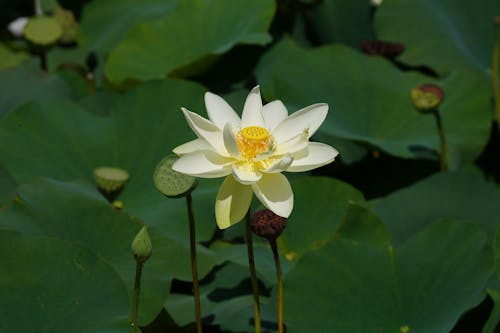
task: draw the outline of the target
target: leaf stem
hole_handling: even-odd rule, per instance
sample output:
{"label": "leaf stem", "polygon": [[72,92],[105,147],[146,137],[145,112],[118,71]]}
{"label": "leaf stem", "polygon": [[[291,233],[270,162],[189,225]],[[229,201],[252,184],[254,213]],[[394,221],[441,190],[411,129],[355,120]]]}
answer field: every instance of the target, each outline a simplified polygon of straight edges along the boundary
{"label": "leaf stem", "polygon": [[278,332],[283,333],[284,331],[283,306],[284,302],[283,301],[283,286],[282,273],[279,255],[277,246],[276,239],[272,239],[274,240],[270,240],[270,243],[273,253],[277,276],[278,292]]}
{"label": "leaf stem", "polygon": [[139,304],[140,289],[141,285],[141,281],[143,262],[136,260],[136,271],[135,276],[134,291],[133,300],[130,318],[131,326],[131,333],[135,333],[136,332],[137,324],[137,320]]}
{"label": "leaf stem", "polygon": [[439,110],[438,111],[437,109],[432,112],[435,118],[440,140],[440,168],[441,172],[445,172],[447,171],[446,142],[445,134],[442,122],[442,119]]}
{"label": "leaf stem", "polygon": [[197,267],[196,244],[195,226],[195,222],[192,204],[192,197],[190,193],[186,197],[186,201],[187,205],[189,222],[190,240],[191,263],[193,283],[193,289],[195,305],[196,325],[196,332],[201,333],[202,331],[201,307],[200,294],[198,275]]}
{"label": "leaf stem", "polygon": [[253,295],[254,321],[255,333],[260,333],[261,331],[260,309],[259,296],[258,284],[255,266],[253,247],[252,233],[251,226],[251,221],[250,208],[247,212],[245,219],[246,219],[246,235],[249,265],[252,289]]}

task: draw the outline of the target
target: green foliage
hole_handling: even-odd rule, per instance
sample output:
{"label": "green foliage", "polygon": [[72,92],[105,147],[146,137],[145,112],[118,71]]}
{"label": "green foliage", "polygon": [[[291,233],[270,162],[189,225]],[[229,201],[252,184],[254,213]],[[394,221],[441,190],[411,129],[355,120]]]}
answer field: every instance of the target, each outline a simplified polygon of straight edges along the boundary
{"label": "green foliage", "polygon": [[[469,71],[456,71],[440,80],[436,80],[413,72],[401,72],[386,60],[379,57],[369,57],[343,45],[336,44],[313,49],[302,49],[290,39],[286,39],[279,43],[264,56],[257,70],[257,75],[263,87],[264,95],[269,99],[282,98],[289,107],[293,111],[318,101],[328,102],[332,109],[319,132],[321,140],[335,145],[335,139],[340,138],[372,145],[391,154],[405,158],[419,157],[418,146],[438,151],[439,142],[433,118],[420,114],[415,110],[410,97],[411,88],[424,83],[433,82],[443,87],[446,95],[441,111],[448,141],[448,164],[456,168],[462,164],[471,162],[480,154],[488,138],[491,117],[489,112],[490,98],[489,88],[479,75]],[[340,156],[350,153],[341,149]],[[464,126],[464,119],[471,122]],[[464,99],[458,96],[469,96]]]}
{"label": "green foliage", "polygon": [[218,1],[181,1],[179,7],[167,17],[140,24],[128,34],[126,38],[110,54],[106,69],[106,73],[111,81],[120,82],[128,78],[134,78],[145,80],[163,77],[174,70],[188,65],[205,56],[222,54],[238,43],[257,44],[264,44],[270,42],[270,37],[265,31],[268,27],[274,11],[273,1],[262,0],[243,2],[237,2],[230,0],[220,0]]}
{"label": "green foliage", "polygon": [[[465,309],[478,303],[483,296],[484,285],[491,272],[491,254],[487,250],[484,233],[470,225],[463,225],[450,221],[441,221],[414,235],[406,242],[398,246],[381,249],[362,242],[339,240],[304,256],[287,275],[285,287],[288,321],[291,331],[302,332],[307,330],[335,332],[405,332],[408,326],[407,332],[448,332]],[[305,301],[315,306],[304,306]]]}
{"label": "green foliage", "polygon": [[[491,61],[493,34],[493,18],[500,13],[500,3],[495,0],[483,0],[480,7],[469,1],[441,0],[387,0],[376,14],[375,19],[375,25],[376,31],[380,38],[403,43],[407,49],[399,59],[413,65],[426,65],[444,74],[460,68],[469,68],[480,72],[486,76]],[[412,29],[405,29],[411,25]]]}

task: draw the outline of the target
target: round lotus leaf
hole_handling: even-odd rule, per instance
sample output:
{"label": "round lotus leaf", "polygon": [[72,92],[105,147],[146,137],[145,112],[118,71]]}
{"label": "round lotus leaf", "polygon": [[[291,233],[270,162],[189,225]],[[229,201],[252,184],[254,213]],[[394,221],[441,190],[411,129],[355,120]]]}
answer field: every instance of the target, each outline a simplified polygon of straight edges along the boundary
{"label": "round lotus leaf", "polygon": [[196,178],[188,175],[183,174],[173,170],[172,167],[173,163],[179,158],[174,155],[169,155],[162,159],[156,168],[153,177],[154,183],[157,189],[163,194],[168,197],[181,197],[187,195],[193,191],[197,184]]}
{"label": "round lotus leaf", "polygon": [[33,43],[41,45],[46,45],[53,44],[61,38],[63,32],[61,26],[55,18],[44,16],[37,16],[29,19],[29,20],[24,29],[24,35],[26,39]]}

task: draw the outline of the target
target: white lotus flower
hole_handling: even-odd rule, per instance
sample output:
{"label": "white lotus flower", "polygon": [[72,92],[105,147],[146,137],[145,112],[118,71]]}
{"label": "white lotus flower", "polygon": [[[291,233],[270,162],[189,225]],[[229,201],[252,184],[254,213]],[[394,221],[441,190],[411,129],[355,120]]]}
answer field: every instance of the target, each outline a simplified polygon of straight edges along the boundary
{"label": "white lotus flower", "polygon": [[287,179],[281,171],[296,172],[307,171],[332,162],[339,153],[329,145],[308,141],[324,121],[328,111],[328,105],[323,103],[311,105],[290,115],[281,101],[277,100],[263,106],[258,85],[251,90],[247,98],[240,118],[230,105],[217,95],[207,92],[204,97],[209,120],[182,108],[186,120],[198,138],[175,148],[173,152],[181,157],[173,164],[173,169],[184,174],[205,178],[214,178],[227,176],[220,188],[216,200],[215,210],[218,227],[224,229],[242,220],[250,206],[253,192],[263,205],[279,216],[288,217],[293,209],[293,192]]}
{"label": "white lotus flower", "polygon": [[24,33],[24,29],[29,19],[28,17],[18,17],[18,18],[14,20],[9,23],[7,28],[12,35],[16,37],[22,37]]}

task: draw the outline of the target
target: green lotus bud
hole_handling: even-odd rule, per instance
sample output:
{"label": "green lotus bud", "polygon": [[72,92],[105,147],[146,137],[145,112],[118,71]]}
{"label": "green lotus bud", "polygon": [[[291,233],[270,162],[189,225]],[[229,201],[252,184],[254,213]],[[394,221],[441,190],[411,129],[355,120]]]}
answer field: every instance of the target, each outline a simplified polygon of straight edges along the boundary
{"label": "green lotus bud", "polygon": [[142,263],[148,260],[152,253],[152,246],[146,226],[143,226],[134,239],[131,246],[132,252],[135,258],[138,262]]}
{"label": "green lotus bud", "polygon": [[437,110],[438,107],[444,98],[444,93],[442,89],[436,85],[432,84],[425,84],[411,89],[411,97],[414,105],[419,112],[426,113]]}

